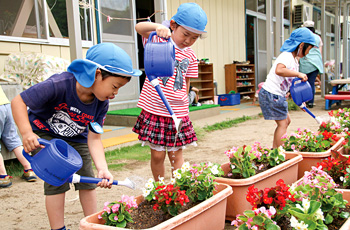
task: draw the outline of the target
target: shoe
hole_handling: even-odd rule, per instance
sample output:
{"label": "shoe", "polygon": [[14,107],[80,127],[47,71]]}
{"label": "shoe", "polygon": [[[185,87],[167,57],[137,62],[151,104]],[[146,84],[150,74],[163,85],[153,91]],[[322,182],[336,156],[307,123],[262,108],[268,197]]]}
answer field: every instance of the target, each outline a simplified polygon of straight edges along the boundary
{"label": "shoe", "polygon": [[5,178],[0,178],[0,188],[6,188],[11,186],[12,184],[11,179],[12,177],[7,175]]}
{"label": "shoe", "polygon": [[309,103],[311,104],[307,104],[308,109],[309,108],[313,108],[313,104]]}
{"label": "shoe", "polygon": [[26,180],[28,182],[34,182],[38,179],[37,178],[35,174],[32,169],[30,169],[26,172],[25,170],[22,176],[22,178]]}

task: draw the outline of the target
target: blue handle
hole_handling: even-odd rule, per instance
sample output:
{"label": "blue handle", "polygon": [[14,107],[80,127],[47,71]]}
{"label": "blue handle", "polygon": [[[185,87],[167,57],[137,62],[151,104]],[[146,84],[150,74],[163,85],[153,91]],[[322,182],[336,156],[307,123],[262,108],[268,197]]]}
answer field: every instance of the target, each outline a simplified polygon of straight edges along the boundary
{"label": "blue handle", "polygon": [[[174,114],[174,113],[164,94],[162,91],[161,87],[158,85],[156,85],[155,88],[167,109],[171,116],[172,115]],[[151,83],[152,79],[153,80],[157,78],[158,77],[152,76],[147,76],[147,77]]]}
{"label": "blue handle", "polygon": [[[31,156],[26,152],[25,152],[23,148],[22,153],[23,155],[31,164],[32,160],[32,156]],[[40,144],[44,145],[48,145],[52,143],[51,142],[47,140],[39,138],[38,140]]]}
{"label": "blue handle", "polygon": [[[102,181],[102,178],[96,178],[90,177],[80,176],[80,183],[89,183],[96,184]],[[118,181],[116,180],[114,180],[113,183],[113,185],[118,185]]]}
{"label": "blue handle", "polygon": [[[157,36],[157,35],[156,31],[152,31],[149,36],[148,39],[147,43],[151,42],[152,44],[152,40],[153,36]],[[169,39],[165,38],[163,39],[166,39],[169,43]]]}
{"label": "blue handle", "polygon": [[304,107],[304,110],[314,118],[316,118],[314,114],[306,107]]}

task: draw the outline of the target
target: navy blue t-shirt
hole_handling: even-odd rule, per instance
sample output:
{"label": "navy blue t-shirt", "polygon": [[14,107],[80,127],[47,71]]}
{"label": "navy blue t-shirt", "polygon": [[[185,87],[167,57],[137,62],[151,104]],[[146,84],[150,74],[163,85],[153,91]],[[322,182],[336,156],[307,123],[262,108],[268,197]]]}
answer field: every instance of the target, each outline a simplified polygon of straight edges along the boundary
{"label": "navy blue t-shirt", "polygon": [[29,108],[28,113],[30,122],[33,130],[40,130],[50,132],[52,135],[62,139],[74,142],[85,143],[87,142],[88,126],[90,122],[96,122],[102,126],[107,112],[108,111],[109,101],[100,101],[96,98],[89,104],[83,103],[79,98],[76,91],[76,80],[73,74],[68,72],[63,72],[52,76],[48,79],[35,85],[24,91],[20,94],[24,102]]}

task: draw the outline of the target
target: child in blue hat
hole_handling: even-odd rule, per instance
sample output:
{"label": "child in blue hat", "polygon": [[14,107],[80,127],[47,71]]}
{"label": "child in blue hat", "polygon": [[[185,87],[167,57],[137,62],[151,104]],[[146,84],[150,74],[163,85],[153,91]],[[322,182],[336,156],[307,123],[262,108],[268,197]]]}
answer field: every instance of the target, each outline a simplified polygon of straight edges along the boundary
{"label": "child in blue hat", "polygon": [[307,55],[310,49],[316,45],[313,33],[308,28],[300,28],[293,31],[289,38],[285,41],[280,50],[282,53],[278,56],[268,74],[265,82],[259,93],[259,103],[265,120],[275,120],[277,126],[274,133],[273,148],[276,148],[283,144],[281,138],[287,131],[287,129],[291,121],[288,111],[288,103],[286,99],[286,95],[288,92],[294,78],[299,78],[303,81],[307,81],[307,75],[303,73],[299,72],[299,59]]}
{"label": "child in blue hat", "polygon": [[156,31],[158,36],[153,36],[152,42],[166,42],[168,37],[175,46],[175,66],[173,76],[165,78],[158,79],[161,88],[177,118],[181,118],[183,122],[181,130],[177,133],[175,125],[171,116],[166,108],[157,92],[148,79],[145,80],[137,106],[143,109],[133,129],[135,133],[139,134],[138,138],[142,143],[150,146],[151,150],[151,168],[154,179],[159,181],[159,177],[164,177],[165,170],[164,161],[167,153],[173,170],[181,167],[184,161],[183,156],[183,148],[188,145],[196,145],[197,138],[191,122],[189,118],[189,107],[188,96],[190,78],[198,78],[198,65],[197,58],[191,47],[202,35],[206,33],[205,28],[207,21],[207,16],[201,7],[195,3],[184,3],[179,6],[176,14],[171,18],[169,27],[164,25],[150,22],[141,22],[136,25],[135,29],[143,38],[144,45],[146,44],[148,36],[152,31]]}
{"label": "child in blue hat", "polygon": [[[38,152],[38,148],[44,148],[38,143],[38,138],[49,139],[58,138],[65,141],[77,150],[83,159],[83,166],[76,174],[83,176],[94,177],[91,159],[92,158],[96,167],[99,178],[105,178],[97,185],[106,188],[111,188],[113,177],[108,168],[101,139],[102,126],[109,106],[109,99],[113,99],[118,93],[119,89],[129,82],[132,76],[139,76],[143,72],[132,68],[132,61],[126,52],[112,43],[101,43],[91,47],[87,52],[86,59],[78,59],[73,61],[68,68],[68,72],[64,72],[53,75],[48,79],[31,87],[15,97],[12,101],[13,116],[23,138],[23,146],[25,151],[34,154]],[[64,214],[65,192],[70,189],[68,183],[58,187],[49,184],[45,182],[44,191],[46,202],[46,207],[51,229],[65,229]],[[95,184],[75,183],[75,190],[79,190],[79,196],[85,217],[97,212]]]}

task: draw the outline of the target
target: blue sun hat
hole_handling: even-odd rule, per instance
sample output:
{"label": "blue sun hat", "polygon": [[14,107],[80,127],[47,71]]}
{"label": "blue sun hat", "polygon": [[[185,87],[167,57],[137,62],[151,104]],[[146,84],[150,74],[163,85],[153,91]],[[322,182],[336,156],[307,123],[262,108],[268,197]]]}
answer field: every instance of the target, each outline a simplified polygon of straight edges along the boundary
{"label": "blue sun hat", "polygon": [[207,15],[199,5],[195,3],[183,3],[185,4],[181,4],[178,8],[177,13],[170,19],[175,21],[178,25],[182,26],[186,29],[194,33],[199,34],[207,33],[207,31],[205,31],[205,27],[207,24]]}
{"label": "blue sun hat", "polygon": [[108,72],[113,74],[117,74],[123,76],[132,76],[137,77],[141,75],[143,72],[137,69],[133,69],[132,64],[131,58],[129,56],[124,50],[112,43],[100,43],[93,46],[88,50],[86,55],[86,59],[77,59],[72,62],[69,66],[67,71],[73,73],[77,81],[83,86],[88,88],[92,86],[95,80],[95,74],[97,68],[102,69]]}
{"label": "blue sun hat", "polygon": [[295,51],[295,50],[300,43],[305,42],[303,43],[308,43],[314,46],[317,46],[316,43],[314,35],[308,28],[303,27],[297,29],[292,32],[289,38],[285,41],[280,49],[281,52],[287,51],[285,52],[291,52]]}

